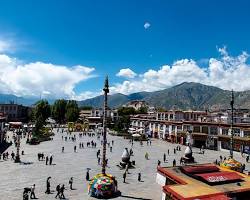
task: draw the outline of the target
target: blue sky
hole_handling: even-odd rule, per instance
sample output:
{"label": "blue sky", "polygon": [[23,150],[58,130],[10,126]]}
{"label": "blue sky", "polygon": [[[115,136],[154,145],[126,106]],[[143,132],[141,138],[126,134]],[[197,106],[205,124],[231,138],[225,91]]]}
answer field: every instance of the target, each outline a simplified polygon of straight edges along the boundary
{"label": "blue sky", "polygon": [[[27,95],[38,83],[44,85],[30,93],[37,96],[39,92],[57,97],[84,98],[97,95],[102,87],[104,76],[109,74],[113,93],[117,92],[128,93],[145,90],[152,91],[169,87],[184,81],[194,81],[217,86],[226,89],[250,90],[248,82],[243,86],[236,86],[227,84],[231,76],[235,77],[235,74],[242,78],[241,73],[249,73],[248,52],[250,52],[250,14],[249,10],[250,2],[246,0],[230,1],[223,0],[219,1],[213,0],[172,1],[164,0],[108,0],[104,1],[98,0],[77,0],[73,1],[67,0],[58,1],[54,0],[33,1],[29,0],[21,1],[7,0],[9,1],[0,1],[0,48],[2,42],[4,47],[0,53],[11,59],[11,65],[5,62],[4,67],[8,67],[15,71],[13,78],[19,81],[6,83],[0,91],[20,95]],[[65,79],[67,85],[63,85],[63,81],[56,77],[55,82],[46,79],[46,73],[38,70],[53,70],[54,66],[70,68],[80,65],[92,70],[72,81],[72,76],[76,76],[82,70],[71,69]],[[230,67],[238,69],[229,75],[228,61],[230,57]],[[30,73],[28,78],[32,83],[30,88],[25,76],[26,72]],[[45,64],[52,63],[51,69],[46,65],[40,67],[39,63]],[[130,69],[123,73],[117,74],[121,69]],[[60,83],[64,89],[57,94]],[[57,67],[54,73],[62,73]],[[223,69],[219,66],[217,62],[221,63]],[[184,67],[184,72],[178,73]],[[36,63],[35,67],[30,63]],[[62,76],[68,73],[64,71]],[[224,77],[225,81],[219,81]],[[18,64],[14,60],[18,59]],[[177,76],[176,80],[172,76]],[[147,22],[148,27],[144,26]]]}

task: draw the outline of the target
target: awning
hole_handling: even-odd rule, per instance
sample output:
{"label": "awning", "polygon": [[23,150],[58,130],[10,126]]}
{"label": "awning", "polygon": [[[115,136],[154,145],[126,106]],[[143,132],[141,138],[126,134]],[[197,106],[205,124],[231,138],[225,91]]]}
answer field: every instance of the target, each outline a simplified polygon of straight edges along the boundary
{"label": "awning", "polygon": [[[233,137],[234,142],[241,144],[248,145],[250,145],[250,138],[246,137],[242,137],[234,136]],[[221,141],[229,142],[231,140],[231,136],[229,135],[218,135],[218,140]]]}
{"label": "awning", "polygon": [[9,124],[11,127],[18,128],[22,127],[22,122],[9,122]]}
{"label": "awning", "polygon": [[242,180],[240,179],[244,178],[235,172],[230,172],[224,171],[226,172],[213,172],[209,173],[195,174],[195,176],[197,176],[204,180],[205,181],[211,183],[229,182],[231,181]]}
{"label": "awning", "polygon": [[192,136],[203,136],[207,137],[208,135],[208,134],[200,132],[194,132],[193,131]]}
{"label": "awning", "polygon": [[10,125],[22,125],[22,122],[9,122]]}
{"label": "awning", "polygon": [[209,134],[199,132],[196,132],[192,133],[193,140],[194,139],[204,141],[207,139],[208,135]]}

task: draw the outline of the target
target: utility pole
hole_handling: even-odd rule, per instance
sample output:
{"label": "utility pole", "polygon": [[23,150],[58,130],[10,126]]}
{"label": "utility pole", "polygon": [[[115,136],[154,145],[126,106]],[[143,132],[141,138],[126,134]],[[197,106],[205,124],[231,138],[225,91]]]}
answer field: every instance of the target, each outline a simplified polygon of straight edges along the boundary
{"label": "utility pole", "polygon": [[102,174],[106,175],[106,150],[107,138],[106,134],[107,134],[106,126],[107,126],[107,96],[109,92],[109,90],[108,75],[105,80],[103,91],[104,91],[104,100],[103,117],[103,148],[102,165]]}
{"label": "utility pole", "polygon": [[234,132],[233,128],[234,122],[234,94],[232,89],[231,96],[231,103],[230,101],[231,109],[231,138],[230,143],[231,147],[230,152],[230,157],[233,158],[233,138]]}

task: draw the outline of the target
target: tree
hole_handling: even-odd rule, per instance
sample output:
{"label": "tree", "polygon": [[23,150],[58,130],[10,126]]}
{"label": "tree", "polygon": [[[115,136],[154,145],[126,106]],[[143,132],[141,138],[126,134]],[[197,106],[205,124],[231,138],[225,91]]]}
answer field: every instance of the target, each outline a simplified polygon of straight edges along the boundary
{"label": "tree", "polygon": [[55,120],[59,123],[63,123],[65,120],[66,109],[67,101],[63,99],[58,99],[60,100],[56,100],[53,105],[52,110],[52,115]]}
{"label": "tree", "polygon": [[139,114],[147,114],[148,110],[148,108],[146,107],[140,107],[137,112]]}
{"label": "tree", "polygon": [[166,112],[166,109],[165,109],[161,107],[160,107],[156,109],[158,112]]}
{"label": "tree", "polygon": [[35,122],[35,110],[36,109],[32,108],[28,110],[28,121],[31,122]]}
{"label": "tree", "polygon": [[119,132],[127,132],[130,126],[130,115],[132,115],[136,114],[136,110],[132,107],[122,107],[118,109],[118,113],[119,117],[117,121],[115,122],[114,129],[115,130]]}
{"label": "tree", "polygon": [[94,108],[91,106],[81,106],[80,105],[79,110],[92,110]]}
{"label": "tree", "polygon": [[79,116],[79,110],[77,102],[73,100],[69,100],[67,103],[66,108],[66,112],[65,116],[67,121],[69,122],[73,122],[77,121],[77,120]]}
{"label": "tree", "polygon": [[51,110],[50,105],[49,105],[47,100],[41,100],[37,102],[35,107],[34,109],[35,125],[35,134],[39,135],[41,133],[40,131],[46,123],[46,119],[51,116]]}
{"label": "tree", "polygon": [[118,114],[119,116],[130,115],[136,114],[136,110],[132,107],[122,107],[118,109]]}

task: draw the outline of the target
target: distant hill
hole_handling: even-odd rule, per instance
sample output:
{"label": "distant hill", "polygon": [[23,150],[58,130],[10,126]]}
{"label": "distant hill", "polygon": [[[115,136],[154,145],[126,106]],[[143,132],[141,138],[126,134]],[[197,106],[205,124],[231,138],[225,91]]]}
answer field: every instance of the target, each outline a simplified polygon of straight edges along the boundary
{"label": "distant hill", "polygon": [[[0,103],[14,103],[21,104],[26,106],[30,106],[34,104],[38,101],[39,101],[39,98],[29,97],[19,97],[14,95],[8,94],[0,94]],[[53,103],[55,101],[52,99],[48,99],[49,103]]]}
{"label": "distant hill", "polygon": [[[117,94],[109,95],[108,98],[108,106],[112,108],[116,108],[125,104],[130,101],[135,100],[140,100],[145,98],[148,94],[147,92],[140,92],[138,93],[134,93],[130,95],[126,95],[118,93]],[[98,108],[103,107],[103,95],[101,95],[96,97],[82,101],[79,102],[79,105],[82,106],[90,106]]]}
{"label": "distant hill", "polygon": [[[205,85],[199,83],[187,82],[183,83],[170,88],[159,91],[153,92],[141,92],[135,93],[128,95],[118,94],[110,95],[108,99],[108,105],[113,108],[116,108],[123,105],[132,100],[144,100],[153,106],[168,109],[191,109],[195,110],[216,109],[225,109],[230,107],[231,91],[221,89],[216,87]],[[245,108],[250,109],[250,91],[245,91],[243,92],[235,92],[235,106],[238,108]],[[96,107],[102,107],[103,103],[103,96],[98,96],[93,98],[78,102],[80,106],[81,105]]]}
{"label": "distant hill", "polygon": [[[183,83],[170,88],[159,91],[151,92],[141,92],[135,93],[128,95],[117,93],[118,94],[109,95],[108,100],[108,106],[112,108],[116,108],[121,106],[133,100],[144,100],[149,103],[149,104],[158,108],[173,109],[181,109],[185,110],[189,109],[198,110],[213,109],[211,110],[220,109],[226,109],[230,107],[231,91],[221,89],[216,87],[205,85],[199,83],[187,82]],[[4,94],[0,94],[0,103],[8,103],[12,102],[29,106],[35,104],[40,98],[18,97],[14,95]],[[250,91],[244,91],[242,92],[235,92],[235,108],[243,108],[250,109]],[[99,108],[103,106],[103,96],[102,95],[93,98],[78,102],[79,106],[90,106],[94,107]],[[48,99],[49,103],[53,103],[55,99]]]}

